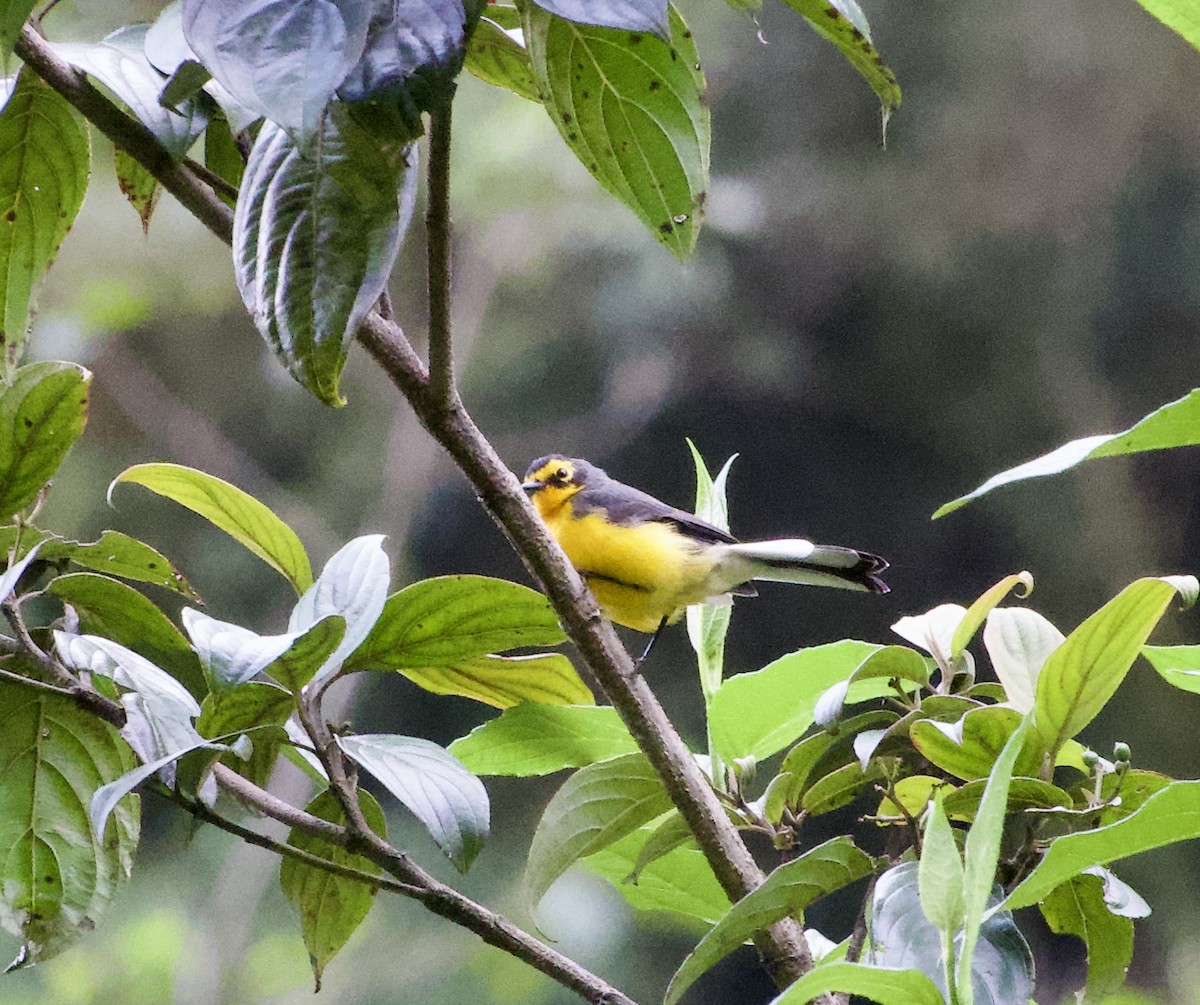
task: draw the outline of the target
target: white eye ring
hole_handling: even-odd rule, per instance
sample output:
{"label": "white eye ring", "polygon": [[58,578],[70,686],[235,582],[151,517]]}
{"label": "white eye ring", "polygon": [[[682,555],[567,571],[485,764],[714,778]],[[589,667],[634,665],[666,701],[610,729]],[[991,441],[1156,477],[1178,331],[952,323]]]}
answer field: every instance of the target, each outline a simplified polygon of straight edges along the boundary
{"label": "white eye ring", "polygon": [[568,470],[564,468],[559,468],[554,475],[554,480],[566,481],[569,475]]}

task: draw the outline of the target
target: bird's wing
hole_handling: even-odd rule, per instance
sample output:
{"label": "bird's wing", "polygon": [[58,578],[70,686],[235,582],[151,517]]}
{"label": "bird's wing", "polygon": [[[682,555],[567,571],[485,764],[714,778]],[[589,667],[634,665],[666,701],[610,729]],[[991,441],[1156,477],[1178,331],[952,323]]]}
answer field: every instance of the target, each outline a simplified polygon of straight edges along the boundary
{"label": "bird's wing", "polygon": [[706,543],[736,543],[736,539],[727,533],[687,512],[668,505],[648,494],[608,478],[588,485],[572,499],[580,513],[602,508],[612,522],[622,525],[634,525],[647,522],[661,522],[673,525],[685,536]]}

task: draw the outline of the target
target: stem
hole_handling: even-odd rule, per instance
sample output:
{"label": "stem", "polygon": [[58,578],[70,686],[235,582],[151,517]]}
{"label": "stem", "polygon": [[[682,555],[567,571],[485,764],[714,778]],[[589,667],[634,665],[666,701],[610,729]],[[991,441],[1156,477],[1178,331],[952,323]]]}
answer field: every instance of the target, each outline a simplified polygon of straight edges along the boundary
{"label": "stem", "polygon": [[447,406],[457,399],[452,341],[451,308],[450,152],[452,95],[446,98],[438,109],[430,114],[429,141],[428,198],[426,218],[429,316],[429,365],[431,392],[440,405]]}
{"label": "stem", "polygon": [[[398,326],[372,313],[356,337],[410,403],[420,421],[460,467],[553,604],[565,630],[664,783],[727,895],[735,902],[760,885],[765,878],[718,801],[708,781],[643,678],[639,676],[611,626],[603,620],[595,601],[537,516],[518,483],[453,393],[438,392],[430,375]],[[86,81],[84,76],[55,56],[28,24],[15,44],[17,55],[96,127],[138,161],[202,223],[226,243],[232,243],[232,212],[194,174],[178,164],[147,129],[131,118]],[[784,988],[813,966],[800,924],[786,918],[755,937],[775,984]],[[448,249],[441,260],[448,262],[449,218],[434,214],[429,244]],[[437,350],[442,383],[449,375],[449,340]],[[497,918],[493,931],[515,927]],[[486,932],[472,928],[489,942]]]}

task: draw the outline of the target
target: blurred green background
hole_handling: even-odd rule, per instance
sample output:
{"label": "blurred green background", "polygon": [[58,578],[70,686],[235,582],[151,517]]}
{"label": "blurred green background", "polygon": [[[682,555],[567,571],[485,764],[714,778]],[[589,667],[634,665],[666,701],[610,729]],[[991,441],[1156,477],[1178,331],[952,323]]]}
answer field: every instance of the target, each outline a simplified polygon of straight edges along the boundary
{"label": "blurred green background", "polygon": [[[1129,0],[868,2],[874,37],[905,91],[881,150],[877,102],[864,82],[792,12],[769,0],[756,25],[715,0],[685,4],[707,73],[715,134],[709,216],[694,262],[681,267],[571,158],[541,108],[465,77],[455,118],[456,326],[466,402],[515,471],[549,450],[583,456],[672,503],[690,507],[694,482],[684,437],[691,436],[713,466],[740,452],[729,486],[733,529],[741,537],[797,534],[881,552],[893,562],[888,598],[768,587],[734,616],[727,668],[748,671],[794,648],[845,637],[887,641],[891,622],[945,601],[968,602],[1004,574],[1028,568],[1038,585],[1030,602],[1066,631],[1138,575],[1200,571],[1200,478],[1193,451],[1097,463],[1057,479],[1011,487],[934,524],[928,514],[991,474],[1077,436],[1116,431],[1200,383],[1200,55]],[[360,351],[351,355],[344,410],[326,410],[292,383],[264,349],[236,295],[228,251],[164,196],[146,237],[116,188],[108,145],[95,140],[92,192],[41,294],[34,355],[82,361],[96,372],[90,428],[61,471],[41,523],[82,538],[113,526],[156,543],[185,571],[212,615],[267,632],[281,631],[290,597],[273,572],[189,514],[130,486],[105,505],[106,484],[129,463],[165,459],[206,469],[258,495],[296,528],[319,564],[351,535],[387,532],[396,582],[467,570],[528,580],[467,486]],[[286,1003],[310,1000],[313,986],[294,920],[276,887],[276,863],[147,799],[146,835],[134,878],[98,931],[52,964],[0,980],[0,1003]],[[326,975],[322,999],[343,1003],[567,1003],[573,996],[412,904],[385,897]],[[635,917],[612,890],[574,873],[552,890],[537,918],[559,947],[645,1003],[655,1001],[696,935],[667,918]],[[1156,911],[1139,925],[1131,982],[1168,1002],[1200,1003],[1195,847],[1182,845],[1117,867]],[[1196,699],[1171,690],[1143,662],[1085,737],[1103,754],[1125,739],[1138,766],[1197,777]],[[529,926],[517,889],[532,825],[559,780],[489,781],[496,835],[461,887]],[[356,727],[452,740],[493,713],[463,699],[431,697],[402,680],[373,678],[344,698]],[[665,637],[646,672],[686,737],[702,741],[701,701],[682,628]],[[154,18],[161,3],[64,0],[46,22],[51,38],[95,39],[118,24]],[[747,950],[726,962],[691,992],[691,1003],[767,1002],[772,992]],[[1082,954],[1071,940],[1053,941],[1030,913],[1043,1005],[1082,981]],[[423,234],[415,225],[392,285],[398,318],[414,341],[423,340]],[[424,865],[450,875],[431,841],[397,815],[393,833]],[[855,908],[837,904],[810,912],[809,923],[840,939]],[[1196,611],[1168,616],[1155,641],[1198,641]]]}

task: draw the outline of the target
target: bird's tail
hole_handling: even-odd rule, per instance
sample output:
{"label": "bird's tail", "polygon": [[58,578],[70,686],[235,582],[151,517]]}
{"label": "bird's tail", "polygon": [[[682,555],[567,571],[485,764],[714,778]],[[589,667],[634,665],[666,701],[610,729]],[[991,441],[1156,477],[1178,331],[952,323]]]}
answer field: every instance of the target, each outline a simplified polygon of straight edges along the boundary
{"label": "bird's tail", "polygon": [[740,543],[726,546],[726,563],[733,572],[747,580],[751,579],[825,586],[884,594],[890,590],[879,576],[888,568],[888,562],[878,555],[844,547],[817,545],[802,539],[780,539],[768,541]]}

